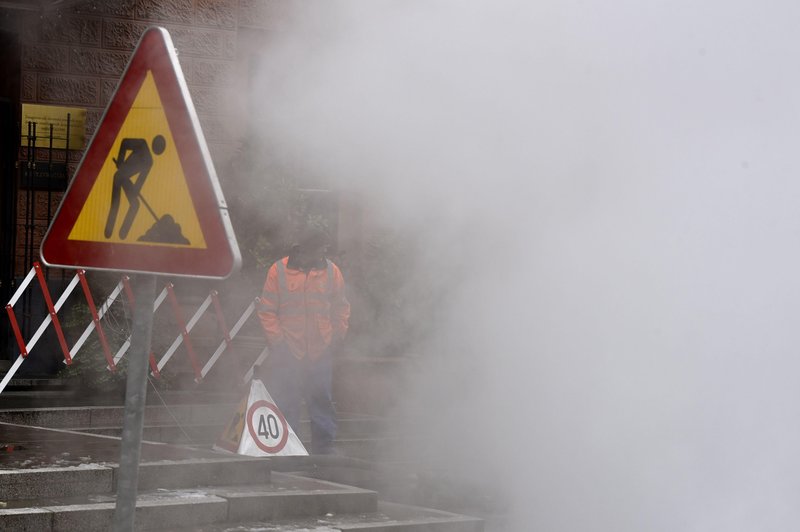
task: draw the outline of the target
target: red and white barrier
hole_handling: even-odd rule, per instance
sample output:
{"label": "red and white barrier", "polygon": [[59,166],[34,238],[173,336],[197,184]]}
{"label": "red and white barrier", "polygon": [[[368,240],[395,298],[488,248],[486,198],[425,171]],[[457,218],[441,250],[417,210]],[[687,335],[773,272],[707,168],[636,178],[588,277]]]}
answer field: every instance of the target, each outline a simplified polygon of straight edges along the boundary
{"label": "red and white barrier", "polygon": [[[129,304],[132,310],[136,304],[134,295],[130,285],[129,279],[126,275],[122,280],[123,289],[128,300]],[[131,335],[128,336],[113,358],[113,363],[117,364],[131,346]],[[153,310],[154,314],[167,296],[167,288],[165,287],[154,301]],[[160,378],[160,373],[155,361],[154,354],[151,350],[149,357],[149,362],[152,370],[155,377]]]}
{"label": "red and white barrier", "polygon": [[243,384],[247,383],[253,378],[255,369],[256,367],[265,361],[269,354],[269,349],[266,345],[259,356],[249,369],[244,375],[242,380]]}
{"label": "red and white barrier", "polygon": [[[49,325],[53,324],[66,363],[70,364],[72,359],[63,334],[57,313],[80,281],[80,276],[76,274],[55,304],[52,301],[41,266],[36,262],[15,292],[6,307],[13,331],[20,351],[19,355],[0,383],[0,394],[4,390],[25,359],[33,349]],[[27,343],[24,340],[14,311],[14,307],[32,281],[33,277],[37,277],[48,309],[48,314],[44,319],[37,330]]]}
{"label": "red and white barrier", "polygon": [[157,367],[160,372],[181,344],[186,343],[187,351],[189,354],[195,374],[195,379],[198,383],[206,374],[205,368],[201,369],[197,361],[197,357],[190,339],[189,334],[200,319],[213,303],[216,319],[224,336],[223,344],[227,345],[230,341],[230,333],[227,328],[219,303],[217,290],[212,290],[192,316],[188,323],[184,324],[181,312],[171,286],[169,291],[171,303],[181,330],[179,334],[158,362]]}
{"label": "red and white barrier", "polygon": [[[108,342],[100,321],[113,303],[121,291],[123,286],[123,280],[119,282],[98,311],[96,308],[83,270],[79,270],[78,274],[84,294],[92,316],[92,321],[86,328],[74,345],[70,351],[73,360],[93,330],[97,330],[101,345],[105,356],[109,364],[109,369],[113,372],[117,370],[113,360]],[[127,277],[122,278],[127,281]]]}
{"label": "red and white barrier", "polygon": [[217,361],[221,355],[228,347],[232,341],[249,318],[253,314],[257,298],[250,302],[250,303],[237,321],[233,327],[220,344],[206,364],[203,368],[201,374],[203,379]]}
{"label": "red and white barrier", "polygon": [[[102,323],[103,318],[123,292],[131,309],[136,305],[128,276],[123,276],[98,309],[95,304],[83,270],[78,271],[54,304],[51,299],[41,266],[36,263],[19,286],[7,305],[6,310],[21,353],[0,383],[1,394],[50,324],[54,326],[66,365],[71,363],[95,329],[109,370],[114,372],[119,362],[131,346],[130,334],[113,356]],[[172,284],[168,283],[154,300],[153,313],[157,312],[164,301],[169,299],[171,308],[179,328],[179,334],[157,363],[154,353],[150,352],[149,361],[152,375],[158,377],[165,366],[171,359],[181,344],[185,344],[196,382],[200,382],[214,366],[255,311],[258,298],[251,300],[232,328],[228,329],[221,307],[217,291],[213,289],[186,323]],[[48,314],[28,342],[25,342],[13,308],[35,277],[38,278],[48,310]],[[70,350],[67,346],[57,314],[79,283],[80,284],[92,319]],[[212,307],[215,318],[223,337],[218,347],[202,368],[190,337],[192,330],[206,312]],[[269,350],[265,347],[242,379],[245,384],[252,378],[255,367],[267,358]]]}
{"label": "red and white barrier", "polygon": [[[199,320],[213,303],[217,322],[223,334],[223,338],[216,350],[198,373],[197,366],[193,366],[195,370],[195,379],[198,383],[204,378],[231,344],[233,340],[247,321],[253,315],[257,298],[250,302],[232,328],[228,330],[218,299],[218,294],[214,289],[197,309],[184,328],[180,319],[181,331],[159,361],[157,366],[160,372],[180,345],[187,340],[189,334]],[[266,359],[268,352],[266,346],[244,377],[244,383],[249,381],[253,373],[253,367]],[[191,344],[187,342],[187,351],[189,351],[191,360],[196,360],[196,353],[193,348],[189,349]]]}

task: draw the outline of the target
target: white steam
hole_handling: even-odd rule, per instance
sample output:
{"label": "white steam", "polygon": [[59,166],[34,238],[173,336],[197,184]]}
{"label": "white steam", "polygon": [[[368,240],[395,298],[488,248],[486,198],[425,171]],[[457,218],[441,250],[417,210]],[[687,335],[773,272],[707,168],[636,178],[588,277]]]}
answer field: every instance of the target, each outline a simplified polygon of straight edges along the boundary
{"label": "white steam", "polygon": [[345,189],[359,191],[381,222],[418,235],[424,255],[408,258],[424,276],[418,282],[446,286],[448,307],[438,310],[438,337],[428,378],[409,394],[425,399],[428,412],[419,414],[427,450],[449,467],[479,474],[489,486],[508,486],[516,531],[795,530],[800,526],[800,396],[798,352],[800,348],[800,178],[800,82],[798,73],[800,4],[788,2],[581,2],[373,1],[288,4],[287,25],[271,39],[255,87],[264,104],[256,115],[263,141],[295,163]]}

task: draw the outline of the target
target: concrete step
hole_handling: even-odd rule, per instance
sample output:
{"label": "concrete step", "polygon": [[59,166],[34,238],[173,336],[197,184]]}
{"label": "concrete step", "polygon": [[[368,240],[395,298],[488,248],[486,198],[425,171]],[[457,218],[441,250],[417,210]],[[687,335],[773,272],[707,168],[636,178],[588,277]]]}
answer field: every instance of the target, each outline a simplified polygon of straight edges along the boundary
{"label": "concrete step", "polygon": [[[31,408],[5,408],[0,411],[0,422],[43,427],[79,429],[97,427],[122,426],[124,406],[80,406],[78,407]],[[145,423],[153,425],[165,425],[178,423],[184,425],[217,423],[221,425],[227,422],[235,406],[224,404],[177,404],[168,406],[158,405],[148,405],[145,410]]]}
{"label": "concrete step", "polygon": [[484,523],[481,519],[414,506],[379,501],[376,512],[344,515],[328,514],[324,516],[307,519],[275,519],[268,521],[252,521],[235,523],[215,524],[199,527],[172,529],[168,532],[242,532],[253,531],[276,532],[331,532],[338,531],[383,532],[484,532]]}
{"label": "concrete step", "polygon": [[[139,490],[192,488],[200,486],[233,486],[251,483],[260,484],[269,482],[271,477],[270,460],[233,456],[229,458],[202,458],[175,460],[163,460],[141,463],[139,469]],[[103,465],[95,463],[86,463],[77,466],[0,470],[0,496],[4,501],[83,496],[88,495],[110,494],[115,491],[118,467],[114,465]]]}
{"label": "concrete step", "polygon": [[[119,458],[120,448],[120,440],[112,437],[93,435],[61,429],[56,429],[4,423],[0,422],[0,433],[3,439],[0,449],[0,471],[40,469],[50,467],[83,467],[88,464],[116,463]],[[143,441],[141,458],[143,462],[197,458],[220,458],[220,454],[210,450]]]}
{"label": "concrete step", "polygon": [[[0,396],[0,402],[4,409],[15,409],[57,407],[105,406],[120,407],[124,405],[124,382],[105,391],[89,390],[81,387],[79,383],[66,379],[43,379],[43,381],[55,380],[61,383],[52,385],[42,383],[33,385],[31,379],[23,379],[23,383],[32,384],[14,389],[9,385]],[[168,391],[161,391],[159,397],[150,387],[146,400],[148,405],[161,406],[164,402],[169,405],[182,404],[235,404],[241,397],[241,392],[195,389]]]}
{"label": "concrete step", "polygon": [[[276,528],[271,524],[266,530],[301,530],[308,523],[316,523],[310,530],[341,530],[474,531],[481,521],[441,512],[417,510],[401,513],[380,510],[357,510],[347,504],[363,504],[362,495],[352,495],[354,489],[374,494],[377,489],[397,503],[428,504],[414,496],[419,487],[413,467],[394,466],[339,456],[253,458],[223,455],[200,448],[143,442],[139,483],[141,494],[137,520],[142,529],[173,530],[204,530],[220,522],[220,531],[250,530],[230,527],[231,523],[272,523],[282,520],[286,528]],[[0,424],[0,432],[17,450],[0,453],[0,500],[8,505],[0,516],[0,530],[106,530],[112,517],[116,468],[114,464],[119,456],[119,439],[60,429],[46,429],[20,425]],[[275,497],[275,491],[284,493],[280,478],[294,478],[294,488],[323,494],[323,499],[296,496]],[[340,506],[332,511],[325,492],[333,482],[336,486],[355,484]],[[364,439],[352,439],[350,451],[362,451],[369,446],[391,448],[399,443],[390,439],[381,443]],[[312,519],[303,516],[298,507],[328,510]],[[109,415],[108,408],[89,413],[88,420],[100,420]],[[296,485],[302,482],[323,482],[327,484]],[[319,528],[319,522],[333,523],[327,528]],[[73,467],[42,467],[66,464]],[[357,503],[348,502],[348,497],[355,497]],[[387,466],[395,470],[387,475]],[[265,491],[272,494],[267,502]]]}
{"label": "concrete step", "polygon": [[[216,494],[212,491],[159,492],[143,494],[137,499],[136,528],[140,530],[156,530],[176,532],[225,532],[261,530],[272,532],[305,531],[331,532],[336,531],[386,532],[483,532],[484,524],[481,519],[413,506],[378,501],[371,511],[346,511],[348,503],[338,504],[326,494],[286,493],[270,497],[269,491],[259,492],[254,489],[248,493],[232,491]],[[76,530],[89,532],[109,530],[113,519],[114,501],[65,504],[0,510],[0,524],[3,530],[59,531]],[[260,516],[255,518],[239,518],[253,515]]]}
{"label": "concrete step", "polygon": [[[191,489],[162,489],[140,492],[137,502],[137,528],[148,530],[165,530],[189,527],[196,530],[198,525],[213,523],[314,517],[329,514],[364,514],[377,512],[377,494],[373,491],[276,472],[269,483],[241,486],[209,486]],[[0,530],[34,530],[38,531],[59,530],[104,531],[110,529],[116,500],[111,493],[61,499],[41,499],[34,501],[14,501],[0,511]]]}
{"label": "concrete step", "polygon": [[[0,411],[0,422],[55,428],[67,428],[71,430],[98,429],[98,434],[102,430],[121,428],[124,412],[124,406],[91,406],[40,408],[5,408],[5,400]],[[229,422],[235,411],[236,404],[223,403],[219,404],[194,404],[147,405],[145,412],[145,426],[173,426],[177,424],[184,426],[213,426],[222,427]],[[392,425],[384,419],[376,416],[342,412],[338,414],[339,432],[352,437],[393,432]],[[310,422],[306,419],[301,421],[299,427],[293,427],[301,438],[310,436]]]}
{"label": "concrete step", "polygon": [[[146,423],[143,436],[146,440],[172,443],[213,444],[219,437],[225,426],[227,419],[211,424],[182,424],[178,425],[174,422],[158,423]],[[345,439],[364,439],[376,434],[384,434],[386,430],[386,422],[380,418],[368,417],[346,414],[340,414],[338,421],[338,434]],[[68,427],[69,429],[93,434],[113,436],[120,436],[122,428],[119,424],[104,426],[78,427]],[[311,436],[310,422],[302,419],[298,427],[293,427],[300,438],[305,442],[309,441]]]}
{"label": "concrete step", "polygon": [[3,408],[25,408],[34,405],[66,405],[73,404],[78,401],[78,397],[74,390],[47,389],[25,390],[10,390],[6,388],[0,397]]}
{"label": "concrete step", "polygon": [[[30,377],[20,377],[12,378],[7,385],[3,393],[11,391],[20,391],[39,390],[48,391],[69,389],[69,380],[57,378],[37,377],[32,376]],[[0,378],[5,377],[1,373]]]}
{"label": "concrete step", "polygon": [[113,486],[113,469],[96,464],[86,464],[80,466],[6,470],[0,471],[0,491],[3,502],[41,498],[77,496],[99,493],[111,493]]}

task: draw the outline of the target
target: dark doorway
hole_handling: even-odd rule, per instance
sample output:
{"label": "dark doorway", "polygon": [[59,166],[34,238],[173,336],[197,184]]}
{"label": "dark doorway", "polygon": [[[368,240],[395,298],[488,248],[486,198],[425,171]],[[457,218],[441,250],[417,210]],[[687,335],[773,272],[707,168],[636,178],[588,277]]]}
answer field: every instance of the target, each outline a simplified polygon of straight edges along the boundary
{"label": "dark doorway", "polygon": [[[5,304],[9,299],[13,291],[16,226],[17,179],[16,164],[20,136],[17,113],[19,109],[20,81],[20,49],[18,35],[9,29],[2,28],[0,32],[0,55],[3,59],[0,63],[0,300]],[[10,350],[6,348],[9,344],[11,337],[7,320],[3,320],[0,329],[0,359],[11,356]]]}

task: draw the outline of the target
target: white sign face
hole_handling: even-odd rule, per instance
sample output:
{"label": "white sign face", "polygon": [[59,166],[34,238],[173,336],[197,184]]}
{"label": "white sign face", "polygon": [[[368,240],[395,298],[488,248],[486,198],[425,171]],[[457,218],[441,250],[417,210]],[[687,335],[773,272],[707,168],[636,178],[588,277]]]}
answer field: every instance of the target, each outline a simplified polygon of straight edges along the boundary
{"label": "white sign face", "polygon": [[267,453],[273,454],[278,453],[285,447],[289,436],[289,427],[283,415],[275,405],[265,400],[260,400],[253,403],[248,410],[247,415],[248,430],[253,440],[260,449]]}
{"label": "white sign face", "polygon": [[[251,383],[250,390],[245,407],[244,401],[240,406],[242,415],[241,425],[232,422],[231,434],[227,434],[228,427],[220,443],[217,447],[248,456],[307,456],[308,452],[272,399],[262,382],[255,378]],[[224,445],[224,439],[229,440],[229,445]],[[233,448],[238,439],[238,449]]]}

